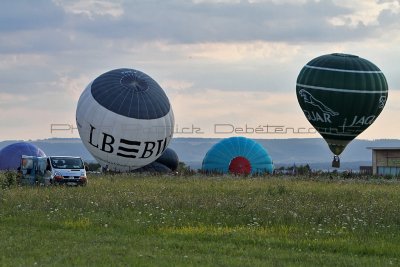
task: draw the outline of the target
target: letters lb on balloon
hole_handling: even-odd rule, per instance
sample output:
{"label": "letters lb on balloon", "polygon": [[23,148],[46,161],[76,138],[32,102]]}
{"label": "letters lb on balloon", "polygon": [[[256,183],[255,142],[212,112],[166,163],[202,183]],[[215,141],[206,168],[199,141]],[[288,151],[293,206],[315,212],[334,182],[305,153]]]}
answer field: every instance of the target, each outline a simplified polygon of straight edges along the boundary
{"label": "letters lb on balloon", "polygon": [[111,154],[115,154],[119,157],[137,159],[135,158],[147,159],[153,156],[158,157],[164,152],[169,141],[167,136],[166,138],[153,141],[141,141],[125,139],[121,138],[117,140],[113,135],[102,132],[100,136],[101,142],[97,143],[93,141],[93,132],[97,129],[91,124],[90,127],[89,144],[105,153]]}

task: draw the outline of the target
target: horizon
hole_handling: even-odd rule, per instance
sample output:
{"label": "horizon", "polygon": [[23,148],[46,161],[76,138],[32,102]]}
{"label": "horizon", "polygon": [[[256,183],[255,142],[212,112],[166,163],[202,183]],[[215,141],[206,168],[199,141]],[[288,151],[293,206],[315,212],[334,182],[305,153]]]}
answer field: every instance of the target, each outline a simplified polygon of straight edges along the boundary
{"label": "horizon", "polygon": [[[278,166],[298,164],[308,164],[314,168],[319,169],[331,169],[332,154],[325,142],[322,138],[289,138],[285,139],[253,139],[265,148],[271,157],[274,163]],[[380,140],[354,140],[343,153],[340,157],[342,164],[341,170],[358,170],[360,165],[370,165],[372,158],[370,147],[380,148],[395,147],[400,147],[400,139],[382,139]],[[200,168],[202,160],[211,147],[215,144],[219,142],[222,138],[183,138],[175,138],[175,142],[171,142],[169,147],[175,151],[181,161],[196,169]],[[50,138],[52,139],[36,140],[29,141],[44,151],[48,155],[68,155],[81,156],[84,160],[92,162],[96,161],[86,148],[79,138]],[[0,141],[0,150],[9,145],[15,143],[15,140]]]}

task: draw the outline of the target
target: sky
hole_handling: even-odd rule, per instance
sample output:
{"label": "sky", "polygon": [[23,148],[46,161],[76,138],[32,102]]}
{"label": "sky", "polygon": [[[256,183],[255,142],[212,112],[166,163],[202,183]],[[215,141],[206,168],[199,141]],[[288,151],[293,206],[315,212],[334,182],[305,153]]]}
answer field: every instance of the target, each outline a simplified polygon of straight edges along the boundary
{"label": "sky", "polygon": [[[302,67],[309,61],[318,56],[335,52],[355,54],[373,62],[384,72],[389,85],[389,96],[385,108],[373,125],[357,138],[362,139],[400,138],[398,119],[400,106],[400,0],[394,0],[215,0],[36,0],[1,0],[0,8],[0,140],[32,140],[56,137],[79,137],[75,121],[76,106],[81,93],[90,82],[103,73],[116,68],[133,68],[144,72],[157,81],[166,92],[175,113],[175,137],[226,137],[244,134],[235,132],[239,128],[248,128],[247,138],[296,138],[319,137],[305,117],[297,102],[295,90],[297,77]],[[251,132],[260,125],[264,129],[263,134]]]}

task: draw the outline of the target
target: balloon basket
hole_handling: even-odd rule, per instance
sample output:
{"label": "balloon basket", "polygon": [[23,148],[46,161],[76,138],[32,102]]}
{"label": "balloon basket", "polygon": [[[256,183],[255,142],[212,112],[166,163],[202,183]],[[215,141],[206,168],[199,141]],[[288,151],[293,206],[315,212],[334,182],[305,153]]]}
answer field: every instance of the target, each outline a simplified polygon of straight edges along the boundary
{"label": "balloon basket", "polygon": [[340,158],[338,156],[334,156],[332,163],[332,167],[337,168],[341,167],[340,166]]}

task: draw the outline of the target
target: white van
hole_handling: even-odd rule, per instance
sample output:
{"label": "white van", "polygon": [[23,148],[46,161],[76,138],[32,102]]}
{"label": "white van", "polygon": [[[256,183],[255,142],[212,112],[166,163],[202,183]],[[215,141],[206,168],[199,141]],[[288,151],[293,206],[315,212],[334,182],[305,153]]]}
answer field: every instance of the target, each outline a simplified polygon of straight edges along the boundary
{"label": "white van", "polygon": [[64,156],[49,156],[48,159],[46,170],[51,172],[50,180],[49,182],[53,184],[79,185],[87,185],[87,178],[85,166],[82,159],[80,157]]}

